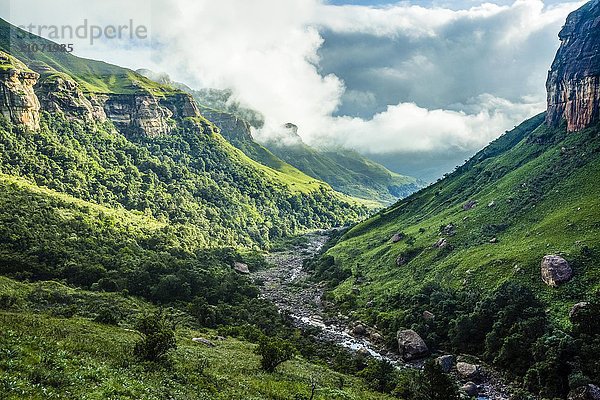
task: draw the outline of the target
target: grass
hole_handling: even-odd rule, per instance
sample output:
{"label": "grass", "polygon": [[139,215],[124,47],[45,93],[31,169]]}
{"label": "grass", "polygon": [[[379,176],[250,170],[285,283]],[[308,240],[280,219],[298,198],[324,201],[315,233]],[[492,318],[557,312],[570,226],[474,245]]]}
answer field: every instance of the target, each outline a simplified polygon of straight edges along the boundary
{"label": "grass", "polygon": [[[596,184],[600,178],[600,159],[596,156],[600,148],[599,127],[595,126],[582,132],[566,135],[563,129],[550,129],[541,124],[542,116],[538,116],[497,140],[450,176],[383,211],[349,231],[341,241],[328,252],[340,267],[352,271],[354,276],[365,275],[370,283],[360,287],[359,305],[373,298],[385,305],[385,299],[394,293],[415,293],[429,283],[438,283],[459,291],[470,290],[482,293],[492,292],[505,281],[517,281],[532,289],[547,304],[555,320],[566,323],[569,308],[600,289],[600,268],[595,261],[600,251],[598,240],[600,233],[600,187]],[[562,254],[572,265],[576,274],[571,281],[557,288],[547,287],[540,278],[540,261],[545,254]],[[351,293],[354,280],[353,276],[333,292],[339,300]],[[405,265],[396,266],[396,257],[408,251],[414,251],[418,254]],[[432,246],[440,237],[445,237],[453,249],[437,249]],[[389,238],[397,232],[404,232],[408,238],[393,245]],[[449,224],[455,225],[456,235],[444,235],[439,228]],[[473,198],[478,204],[473,210],[464,211],[462,205]]]}
{"label": "grass", "polygon": [[317,150],[303,143],[287,146],[282,146],[277,143],[266,143],[267,148],[277,156],[305,173],[328,183],[336,190],[352,197],[376,201],[381,205],[388,205],[399,197],[404,197],[412,193],[420,187],[420,183],[414,178],[397,174],[374,162],[363,157],[355,152],[342,149],[328,150]]}
{"label": "grass", "polygon": [[[385,399],[389,397],[372,391],[359,379],[335,372],[326,367],[309,362],[298,356],[278,367],[277,371],[271,374],[260,370],[260,357],[254,354],[255,344],[231,338],[216,340],[216,331],[206,330],[198,331],[187,327],[184,321],[177,330],[177,349],[172,354],[170,364],[153,364],[138,361],[131,352],[140,335],[130,327],[137,313],[154,307],[140,300],[115,294],[89,292],[73,289],[56,282],[21,283],[0,277],[0,300],[11,296],[18,301],[9,307],[3,300],[0,315],[0,396],[4,399],[165,399],[275,399],[310,398],[311,378],[317,382],[316,399]],[[118,326],[92,322],[94,314],[89,312],[89,305],[96,304],[116,304],[131,313],[130,318],[120,322]],[[56,316],[67,301],[78,305],[73,315],[68,318]],[[31,297],[42,289],[51,292],[50,301],[44,309],[39,308],[39,297]],[[211,339],[217,345],[212,348],[191,341],[195,336]]]}

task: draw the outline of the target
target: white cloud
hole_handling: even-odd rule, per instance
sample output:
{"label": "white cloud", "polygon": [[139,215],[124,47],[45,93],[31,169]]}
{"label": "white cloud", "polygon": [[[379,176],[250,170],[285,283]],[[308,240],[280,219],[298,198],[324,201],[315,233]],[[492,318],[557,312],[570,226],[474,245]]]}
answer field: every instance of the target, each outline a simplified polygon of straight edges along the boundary
{"label": "white cloud", "polygon": [[[83,54],[135,68],[146,67],[170,73],[173,77],[197,87],[231,88],[240,102],[261,112],[267,117],[263,136],[278,131],[286,121],[300,125],[299,134],[310,143],[336,142],[360,150],[374,152],[409,151],[434,151],[455,146],[475,150],[515,124],[543,109],[543,79],[558,41],[556,35],[567,14],[581,3],[568,2],[547,8],[541,0],[517,0],[511,5],[485,4],[461,10],[412,6],[401,3],[383,8],[326,5],[317,0],[157,0],[153,2],[118,2],[111,0],[82,4],[79,0],[57,0],[61,3],[20,0],[12,7],[23,10],[21,18],[57,21],[87,18],[105,23],[132,18],[150,19],[154,50],[151,57],[137,49],[123,45],[111,50],[112,41],[86,48]],[[328,48],[328,60],[319,58],[325,30],[352,41],[355,34],[370,40],[373,56]],[[344,67],[354,74],[362,70],[367,77],[382,79],[382,88],[349,86],[352,79],[342,80],[342,71],[323,72],[322,66],[338,56],[350,58]],[[372,119],[335,115],[343,101],[372,111]],[[383,40],[392,41],[396,47],[383,54],[376,53]]]}
{"label": "white cloud", "polygon": [[346,146],[369,153],[388,153],[435,152],[453,148],[461,150],[470,150],[484,146],[517,121],[522,121],[536,114],[544,104],[539,102],[517,104],[485,93],[465,107],[469,112],[439,109],[429,110],[420,107],[413,103],[403,103],[389,107],[386,111],[375,115],[370,121],[359,118],[341,117],[333,119],[329,131],[329,143],[341,143]]}

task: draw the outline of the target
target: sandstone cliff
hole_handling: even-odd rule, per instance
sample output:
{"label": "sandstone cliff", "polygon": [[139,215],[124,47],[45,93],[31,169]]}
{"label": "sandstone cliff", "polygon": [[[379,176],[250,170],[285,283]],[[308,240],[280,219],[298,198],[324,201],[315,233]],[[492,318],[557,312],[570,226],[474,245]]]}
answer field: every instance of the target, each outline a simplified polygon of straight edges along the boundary
{"label": "sandstone cliff", "polygon": [[40,104],[34,92],[33,87],[39,78],[38,74],[30,70],[22,63],[6,53],[0,52],[0,113],[16,124],[22,125],[32,130],[39,129],[39,116]]}
{"label": "sandstone cliff", "polygon": [[29,69],[24,63],[5,53],[0,52],[0,112],[16,124],[23,125],[32,130],[39,130],[40,110],[55,114],[61,114],[68,118],[87,122],[103,122],[109,119],[122,134],[129,136],[139,136],[154,137],[169,133],[177,120],[189,117],[198,117],[200,113],[191,95],[176,91],[160,96],[155,96],[140,88],[139,93],[124,94],[102,93],[84,93],[80,85],[68,74],[58,72],[44,64],[32,65],[36,72]]}
{"label": "sandstone cliff", "polygon": [[568,131],[576,131],[584,128],[600,119],[600,0],[595,0],[588,3],[568,16],[566,23],[559,34],[561,44],[549,73],[546,85],[548,106],[547,123],[556,127],[565,118]]}

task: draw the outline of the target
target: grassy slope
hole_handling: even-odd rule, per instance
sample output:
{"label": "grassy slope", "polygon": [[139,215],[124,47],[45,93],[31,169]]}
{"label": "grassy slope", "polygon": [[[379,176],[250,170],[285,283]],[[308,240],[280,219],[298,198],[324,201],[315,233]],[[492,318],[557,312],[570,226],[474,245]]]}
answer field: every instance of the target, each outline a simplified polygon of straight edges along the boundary
{"label": "grassy slope", "polygon": [[35,65],[46,65],[58,71],[72,75],[85,91],[95,93],[111,93],[124,94],[137,93],[141,91],[149,92],[155,95],[160,96],[179,91],[167,86],[156,83],[138,74],[131,70],[103,62],[77,57],[68,53],[43,51],[29,52],[25,46],[36,44],[41,47],[53,45],[53,42],[31,34],[11,25],[0,18],[0,49],[16,57],[31,67]]}
{"label": "grassy slope", "polygon": [[[253,140],[249,132],[245,131],[240,131],[243,127],[237,126],[235,132],[229,131],[220,126],[219,121],[223,119],[234,119],[238,117],[226,112],[212,109],[202,105],[203,114],[207,115],[219,129],[219,133],[225,138],[230,145],[241,151],[244,159],[249,160],[254,163],[256,167],[264,171],[270,176],[278,179],[292,188],[301,192],[308,192],[320,187],[332,188],[329,184],[314,175],[309,176],[304,172],[284,161],[268,149],[262,145]],[[377,193],[371,193],[373,197],[362,194],[358,191],[352,193],[334,188],[340,192],[336,194],[342,200],[357,204],[361,204],[373,209],[382,207]]]}
{"label": "grassy slope", "polygon": [[[533,118],[500,138],[448,177],[402,201],[350,230],[340,242],[328,252],[344,268],[353,270],[353,274],[366,275],[372,283],[362,287],[361,298],[365,300],[374,297],[382,301],[395,292],[413,292],[428,283],[437,282],[459,290],[469,288],[484,292],[492,291],[504,281],[511,280],[520,282],[531,288],[550,305],[557,319],[564,319],[570,306],[600,288],[600,266],[594,261],[600,251],[598,240],[600,229],[600,187],[597,183],[600,178],[600,127],[596,126],[567,136],[563,128],[552,130],[541,124],[543,115]],[[547,254],[561,254],[571,262],[576,274],[572,281],[558,288],[549,288],[540,280],[540,259]],[[398,267],[395,262],[398,255],[410,253],[417,254],[408,264]],[[435,249],[431,246],[442,236],[453,246],[453,250]],[[351,291],[354,277],[337,287],[336,294],[340,296]],[[392,244],[389,237],[401,231],[414,239]],[[455,236],[441,235],[440,227],[452,223],[457,228]],[[476,208],[465,212],[461,206],[471,198],[479,203]],[[499,243],[489,242],[496,237]]]}
{"label": "grassy slope", "polygon": [[[17,301],[0,312],[0,381],[0,396],[4,399],[47,399],[52,398],[75,399],[209,399],[290,399],[299,394],[310,397],[310,377],[317,377],[318,388],[314,399],[384,399],[389,397],[371,391],[358,379],[334,372],[325,367],[310,363],[300,357],[282,364],[274,374],[265,373],[260,368],[259,357],[253,353],[256,345],[231,338],[215,342],[218,346],[209,348],[191,341],[191,337],[214,337],[217,333],[207,330],[200,332],[182,327],[177,330],[177,349],[172,353],[173,369],[138,362],[132,355],[132,349],[139,336],[129,325],[138,313],[155,308],[140,300],[115,294],[76,291],[56,282],[20,283],[0,277],[0,293]],[[108,301],[134,314],[131,319],[116,326],[93,322],[95,308],[105,306]],[[62,315],[69,310],[75,314],[67,319]],[[42,308],[40,299],[48,300]],[[343,381],[343,389],[338,388]]]}
{"label": "grassy slope", "polygon": [[416,179],[391,172],[384,167],[359,155],[355,152],[345,150],[327,151],[319,151],[304,144],[286,146],[266,144],[270,151],[285,161],[309,175],[329,183],[334,189],[355,197],[374,199],[387,204],[394,201],[399,197],[408,195],[418,188]]}
{"label": "grassy slope", "polygon": [[[48,72],[46,78],[63,73],[69,75],[80,84],[84,92],[95,93],[134,94],[132,93],[148,92],[156,96],[164,96],[181,91],[170,86],[155,82],[131,70],[100,61],[80,58],[68,53],[39,51],[35,52],[26,52],[23,47],[28,44],[49,45],[54,43],[21,30],[0,19],[0,50],[5,51],[31,67],[35,66],[46,65],[58,72]],[[329,185],[308,176],[287,164],[282,162],[278,163],[275,156],[266,162],[269,157],[268,150],[257,144],[259,148],[255,148],[249,158],[244,156],[242,161],[261,171],[270,179],[289,188],[294,192],[307,193]],[[339,194],[334,194],[340,199],[354,203],[375,207],[375,204]],[[226,144],[222,144],[233,156],[239,158],[241,154]],[[256,158],[251,156],[255,153],[261,157],[255,162]]]}

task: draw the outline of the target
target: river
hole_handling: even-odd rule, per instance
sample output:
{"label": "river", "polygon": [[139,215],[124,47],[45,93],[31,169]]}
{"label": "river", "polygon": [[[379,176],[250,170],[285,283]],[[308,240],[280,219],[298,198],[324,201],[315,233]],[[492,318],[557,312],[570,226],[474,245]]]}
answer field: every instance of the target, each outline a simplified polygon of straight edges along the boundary
{"label": "river", "polygon": [[[418,368],[422,367],[422,362],[410,363],[403,362],[397,354],[378,344],[373,343],[367,336],[361,336],[353,335],[349,326],[352,322],[347,316],[339,314],[334,318],[326,318],[322,298],[325,286],[311,281],[311,274],[303,268],[304,260],[309,259],[319,252],[328,239],[328,232],[314,232],[305,235],[305,239],[302,244],[295,245],[285,250],[271,253],[267,257],[270,267],[254,273],[253,277],[261,289],[261,295],[276,304],[280,310],[288,312],[299,329],[320,328],[319,339],[337,344],[344,347],[353,352],[368,352],[371,356],[381,360],[386,360],[398,368]],[[480,395],[477,400],[508,400],[507,387],[497,378],[497,374],[492,374],[490,378],[479,386]]]}

